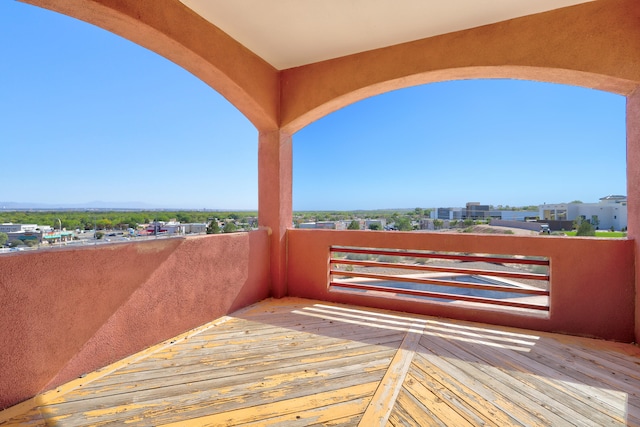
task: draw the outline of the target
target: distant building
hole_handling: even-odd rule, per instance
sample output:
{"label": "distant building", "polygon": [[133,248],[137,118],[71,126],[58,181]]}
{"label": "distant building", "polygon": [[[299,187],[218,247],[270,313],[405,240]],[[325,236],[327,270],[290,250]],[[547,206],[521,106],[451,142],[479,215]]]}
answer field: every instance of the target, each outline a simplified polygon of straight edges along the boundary
{"label": "distant building", "polygon": [[42,228],[36,224],[22,224],[4,223],[0,225],[0,232],[7,233],[22,232],[29,231],[33,232],[34,231],[39,231],[44,228],[48,227],[48,229],[52,228],[48,226],[44,226]]}
{"label": "distant building", "polygon": [[300,223],[298,226],[298,228],[303,229],[315,229],[316,227],[316,223],[314,222],[306,222],[304,223]]}
{"label": "distant building", "polygon": [[206,233],[207,225],[206,223],[187,223],[183,224],[180,224],[180,233],[183,234],[201,234]]}
{"label": "distant building", "polygon": [[431,219],[448,220],[458,220],[463,219],[463,212],[462,208],[436,208],[431,211]]}
{"label": "distant building", "polygon": [[344,230],[347,226],[344,221],[319,221],[317,222],[312,222],[300,223],[299,226],[300,229],[329,229]]}
{"label": "distant building", "polygon": [[71,240],[73,236],[73,232],[58,232],[56,237],[52,237],[52,227],[47,225],[43,226],[40,226],[36,224],[22,224],[4,223],[0,225],[0,232],[8,234],[8,243],[19,241],[25,242],[30,241],[36,241],[40,243],[44,240],[48,241]]}
{"label": "distant building", "polygon": [[478,202],[467,202],[463,220],[464,219],[471,219],[475,220],[480,219],[480,220],[485,219],[490,217],[489,213],[490,211],[490,205],[482,205]]}
{"label": "distant building", "polygon": [[612,229],[619,230],[626,229],[627,225],[627,197],[620,195],[612,195],[600,198],[598,203],[574,203],[544,204],[539,206],[539,214],[541,219],[549,221],[574,221],[579,218],[588,221],[595,227],[599,229]]}
{"label": "distant building", "polygon": [[206,223],[181,223],[175,220],[172,220],[167,222],[161,221],[154,221],[145,227],[146,234],[199,234],[206,233],[207,225]]}
{"label": "distant building", "polygon": [[482,205],[478,202],[468,202],[465,208],[456,207],[440,208],[436,208],[431,211],[430,220],[436,219],[446,221],[462,221],[467,219],[478,220],[484,220],[493,219],[519,221],[525,221],[537,216],[536,212],[521,210],[492,210],[489,205]]}
{"label": "distant building", "polygon": [[179,232],[179,223],[168,222],[160,221],[155,221],[151,223],[146,227],[146,232],[149,234],[174,234]]}

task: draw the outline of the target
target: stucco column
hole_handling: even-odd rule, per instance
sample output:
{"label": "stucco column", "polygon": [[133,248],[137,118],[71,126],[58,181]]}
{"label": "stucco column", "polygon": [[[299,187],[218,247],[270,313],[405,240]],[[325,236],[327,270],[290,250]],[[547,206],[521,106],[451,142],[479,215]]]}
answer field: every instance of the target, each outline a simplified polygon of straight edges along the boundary
{"label": "stucco column", "polygon": [[640,342],[640,230],[640,88],[636,88],[634,92],[627,97],[626,121],[627,127],[627,169],[628,223],[628,237],[634,239],[635,257],[635,287],[636,291],[635,304],[635,334],[636,342]]}
{"label": "stucco column", "polygon": [[292,226],[292,136],[280,130],[267,132],[260,132],[259,137],[258,162],[258,170],[259,190],[258,194],[259,204],[259,226],[270,229],[270,245],[271,293],[273,297],[280,298],[287,295],[287,261],[286,230]]}

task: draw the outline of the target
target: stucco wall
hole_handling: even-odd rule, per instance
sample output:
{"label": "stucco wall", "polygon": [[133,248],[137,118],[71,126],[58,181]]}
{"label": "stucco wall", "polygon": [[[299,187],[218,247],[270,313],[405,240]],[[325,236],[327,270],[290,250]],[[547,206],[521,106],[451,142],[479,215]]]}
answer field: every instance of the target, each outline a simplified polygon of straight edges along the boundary
{"label": "stucco wall", "polygon": [[[628,205],[627,207],[628,223],[628,237],[634,239],[636,252],[635,267],[637,277],[640,277],[640,163],[640,89],[637,89],[634,93],[627,97],[627,188]],[[640,342],[640,294],[637,283],[635,300],[636,302],[636,342]]]}
{"label": "stucco wall", "polygon": [[293,133],[315,120],[354,102],[375,95],[404,87],[440,81],[485,78],[505,78],[552,82],[594,88],[624,95],[631,93],[640,81],[640,3],[635,0],[600,0],[438,36],[369,51],[281,71],[282,95],[281,99],[280,126],[287,131]]}
{"label": "stucco wall", "polygon": [[[289,295],[359,305],[510,326],[630,342],[634,341],[634,241],[618,239],[519,236],[441,233],[421,233],[315,230],[290,230],[288,234],[289,261],[288,272]],[[331,245],[407,249],[415,249],[471,253],[516,254],[549,257],[551,270],[550,309],[548,318],[526,316],[495,309],[472,309],[445,303],[422,302],[328,291],[328,275],[329,249]]]}
{"label": "stucco wall", "polygon": [[25,399],[169,338],[268,296],[269,264],[269,244],[266,230],[248,233],[155,240],[150,242],[105,245],[92,248],[51,250],[0,256],[0,326],[0,341],[3,345],[0,355],[0,409]]}

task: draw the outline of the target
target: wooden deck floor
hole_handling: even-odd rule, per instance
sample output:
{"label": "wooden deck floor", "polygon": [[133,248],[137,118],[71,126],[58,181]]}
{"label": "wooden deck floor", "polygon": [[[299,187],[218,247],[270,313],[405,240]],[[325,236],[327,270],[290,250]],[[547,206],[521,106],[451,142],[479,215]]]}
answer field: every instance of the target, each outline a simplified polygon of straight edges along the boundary
{"label": "wooden deck floor", "polygon": [[640,351],[636,346],[338,305],[290,298],[262,302],[141,353],[35,398],[31,410],[24,404],[0,413],[0,425],[65,426],[141,425],[284,426],[331,425],[361,426],[496,425],[556,426],[573,425],[640,425]]}

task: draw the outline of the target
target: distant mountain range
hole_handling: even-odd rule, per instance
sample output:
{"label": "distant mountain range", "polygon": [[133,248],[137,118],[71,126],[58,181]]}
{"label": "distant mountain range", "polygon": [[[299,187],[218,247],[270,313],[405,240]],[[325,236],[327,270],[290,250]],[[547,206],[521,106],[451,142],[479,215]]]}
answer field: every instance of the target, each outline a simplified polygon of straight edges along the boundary
{"label": "distant mountain range", "polygon": [[62,209],[62,210],[93,209],[162,209],[161,207],[141,202],[113,202],[95,201],[83,203],[60,203],[56,204],[31,202],[4,202],[0,201],[0,210],[24,210],[33,209],[37,210]]}

